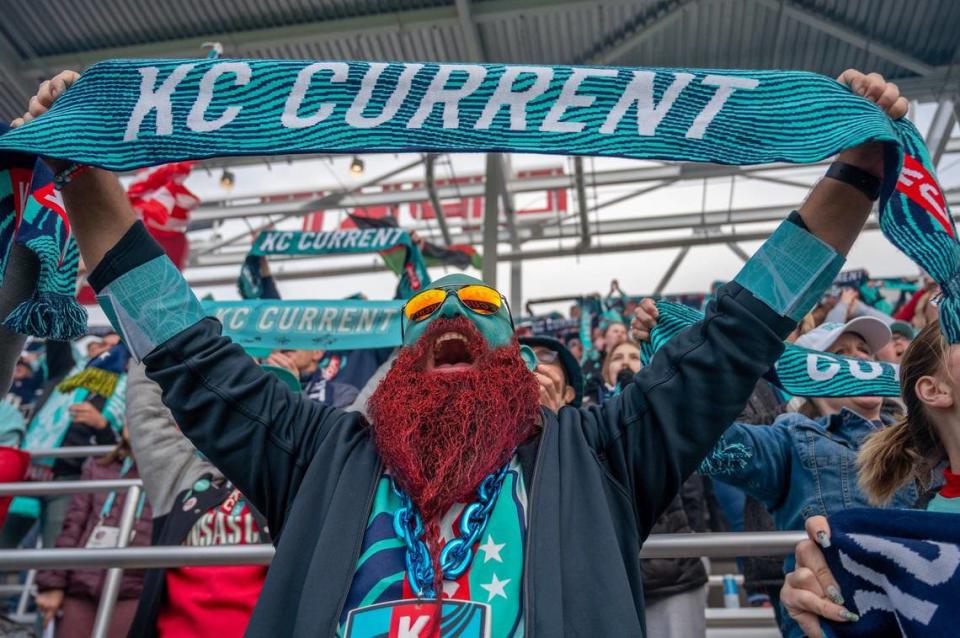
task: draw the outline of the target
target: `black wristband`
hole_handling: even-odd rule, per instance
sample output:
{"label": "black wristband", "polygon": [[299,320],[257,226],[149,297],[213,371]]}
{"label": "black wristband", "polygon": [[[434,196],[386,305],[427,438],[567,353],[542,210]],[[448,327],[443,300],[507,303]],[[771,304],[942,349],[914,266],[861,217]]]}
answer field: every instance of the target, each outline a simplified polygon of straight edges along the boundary
{"label": "black wristband", "polygon": [[880,195],[882,184],[882,180],[870,173],[856,166],[840,161],[836,161],[831,164],[826,173],[826,176],[845,183],[861,191],[866,197],[872,201],[876,201]]}

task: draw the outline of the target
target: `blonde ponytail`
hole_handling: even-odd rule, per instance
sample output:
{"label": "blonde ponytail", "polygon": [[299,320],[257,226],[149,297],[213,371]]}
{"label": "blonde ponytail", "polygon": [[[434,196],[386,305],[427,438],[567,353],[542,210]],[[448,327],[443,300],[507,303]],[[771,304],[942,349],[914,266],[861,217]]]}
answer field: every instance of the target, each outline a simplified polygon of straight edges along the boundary
{"label": "blonde ponytail", "polygon": [[916,384],[921,377],[936,374],[943,369],[948,347],[940,332],[939,322],[933,321],[920,332],[904,354],[900,370],[901,395],[907,408],[907,415],[896,423],[870,435],[862,445],[857,457],[858,483],[872,504],[881,506],[889,503],[897,490],[912,479],[924,487],[928,486],[932,472],[945,456],[945,450],[915,391]]}

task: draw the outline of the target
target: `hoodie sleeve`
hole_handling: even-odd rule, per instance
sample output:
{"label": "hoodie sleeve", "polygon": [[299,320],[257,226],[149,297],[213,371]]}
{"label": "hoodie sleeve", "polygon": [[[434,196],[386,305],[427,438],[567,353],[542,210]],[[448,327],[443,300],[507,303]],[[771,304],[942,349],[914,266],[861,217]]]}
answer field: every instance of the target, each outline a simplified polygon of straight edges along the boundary
{"label": "hoodie sleeve", "polygon": [[581,420],[587,438],[611,474],[632,496],[640,529],[647,533],[690,475],[700,464],[741,412],[760,377],[770,369],[784,350],[783,340],[831,282],[844,261],[798,222],[787,220],[746,264],[736,280],[722,287],[707,308],[704,319],[674,337],[659,350],[648,366],[639,372],[621,394],[601,405],[584,409]]}
{"label": "hoodie sleeve", "polygon": [[[263,371],[242,348],[221,335],[221,323],[206,316],[187,283],[146,230],[138,221],[106,255],[88,279],[98,294],[98,301],[134,356],[145,364],[147,377],[160,386],[162,399],[183,433],[267,517],[271,530],[278,534],[307,467],[324,440],[336,441],[362,435],[362,422],[337,409],[325,407],[289,390],[276,376]],[[338,476],[338,466],[329,467],[330,476]],[[332,460],[342,462],[343,456],[331,455]],[[350,426],[348,432],[339,431],[341,425]]]}

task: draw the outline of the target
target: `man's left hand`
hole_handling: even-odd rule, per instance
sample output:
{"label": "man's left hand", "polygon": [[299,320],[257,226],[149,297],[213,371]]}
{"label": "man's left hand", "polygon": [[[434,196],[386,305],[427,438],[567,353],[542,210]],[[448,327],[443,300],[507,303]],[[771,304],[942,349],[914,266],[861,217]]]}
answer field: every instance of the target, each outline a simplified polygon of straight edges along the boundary
{"label": "man's left hand", "polygon": [[[898,86],[892,82],[886,81],[884,77],[876,73],[865,74],[855,69],[847,69],[836,80],[847,86],[853,92],[874,102],[892,119],[898,119],[906,115],[909,105],[907,99],[901,96]],[[871,142],[848,149],[840,153],[837,159],[865,170],[878,177],[883,177],[883,143]]]}

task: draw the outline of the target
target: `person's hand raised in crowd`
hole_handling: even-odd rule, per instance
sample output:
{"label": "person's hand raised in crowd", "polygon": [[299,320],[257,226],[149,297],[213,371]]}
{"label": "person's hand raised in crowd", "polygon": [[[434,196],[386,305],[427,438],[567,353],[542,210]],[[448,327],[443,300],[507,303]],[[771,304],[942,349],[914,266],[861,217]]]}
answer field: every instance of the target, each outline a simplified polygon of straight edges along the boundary
{"label": "person's hand raised in crowd", "polygon": [[272,352],[265,362],[266,364],[287,369],[297,378],[300,379],[300,371],[290,356],[281,352]]}
{"label": "person's hand raised in crowd", "polygon": [[539,386],[539,394],[540,404],[556,413],[564,404],[563,398],[565,386],[565,381],[562,371],[550,366],[538,364],[534,370]]}
{"label": "person's hand raised in crowd", "polygon": [[840,622],[849,622],[858,620],[857,616],[842,606],[844,602],[837,583],[827,565],[821,547],[829,547],[830,528],[826,518],[822,516],[815,516],[807,519],[805,526],[809,539],[800,542],[795,549],[796,563],[795,570],[787,574],[780,595],[780,599],[790,616],[799,624],[805,635],[814,638],[821,638],[823,634],[820,625],[820,617]]}
{"label": "person's hand raised in crowd", "polygon": [[839,301],[845,304],[848,308],[852,308],[853,304],[860,298],[859,292],[857,289],[850,287],[844,287],[841,291],[839,297]]}
{"label": "person's hand raised in crowd", "polygon": [[60,589],[54,589],[45,591],[38,592],[35,598],[35,603],[43,618],[43,625],[45,628],[55,616],[62,606],[64,597],[64,590]]}
{"label": "person's hand raised in crowd", "polygon": [[631,323],[631,335],[635,341],[640,342],[649,340],[651,332],[656,325],[659,317],[659,312],[654,301],[650,298],[644,298],[637,307],[634,312],[634,317]]}
{"label": "person's hand raised in crowd", "polygon": [[75,423],[86,425],[95,429],[101,430],[108,426],[108,422],[101,412],[91,402],[86,401],[74,404],[69,407],[70,419]]}

